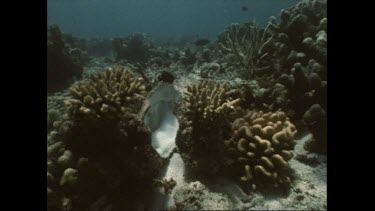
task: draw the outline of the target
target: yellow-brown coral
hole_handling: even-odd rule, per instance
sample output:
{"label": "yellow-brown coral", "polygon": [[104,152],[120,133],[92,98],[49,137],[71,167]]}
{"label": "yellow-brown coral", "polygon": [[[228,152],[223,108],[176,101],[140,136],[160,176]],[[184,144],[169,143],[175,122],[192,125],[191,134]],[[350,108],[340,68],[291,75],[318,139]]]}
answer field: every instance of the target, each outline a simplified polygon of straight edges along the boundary
{"label": "yellow-brown coral", "polygon": [[291,179],[286,175],[284,174],[284,170],[288,169],[289,165],[287,161],[291,159],[294,155],[289,150],[293,150],[296,143],[293,137],[298,133],[296,129],[284,112],[278,111],[274,113],[270,112],[267,113],[250,111],[243,118],[239,118],[234,121],[232,125],[233,134],[231,138],[224,142],[230,155],[234,157],[240,168],[243,168],[242,172],[244,176],[239,177],[241,181],[255,184],[261,181],[266,181],[271,183],[276,186],[280,184],[288,183]]}
{"label": "yellow-brown coral", "polygon": [[92,75],[90,79],[84,80],[73,86],[69,89],[72,98],[65,100],[65,104],[68,109],[70,115],[76,117],[80,117],[92,119],[107,118],[115,118],[120,116],[125,112],[129,112],[137,111],[144,99],[146,94],[145,87],[143,84],[143,78],[138,78],[134,77],[131,71],[120,66],[119,66],[112,70],[108,69],[103,73],[95,75]]}
{"label": "yellow-brown coral", "polygon": [[185,94],[184,99],[186,103],[185,105],[189,114],[188,117],[191,115],[192,118],[196,117],[208,120],[213,120],[214,118],[231,110],[239,103],[240,99],[231,100],[230,95],[232,92],[229,87],[227,83],[222,84],[209,80],[205,80],[196,85],[188,86]]}

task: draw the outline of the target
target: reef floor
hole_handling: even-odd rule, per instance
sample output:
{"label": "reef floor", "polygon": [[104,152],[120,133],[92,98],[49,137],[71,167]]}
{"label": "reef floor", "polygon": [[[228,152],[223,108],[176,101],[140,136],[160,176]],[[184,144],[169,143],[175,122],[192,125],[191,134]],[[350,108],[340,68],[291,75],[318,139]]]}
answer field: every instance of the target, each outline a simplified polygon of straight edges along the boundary
{"label": "reef floor", "polygon": [[286,191],[265,190],[246,193],[234,182],[224,178],[214,178],[206,180],[190,178],[184,167],[183,161],[178,153],[174,153],[166,170],[164,178],[172,178],[176,181],[176,185],[170,194],[155,194],[154,201],[152,207],[153,210],[164,209],[169,209],[172,207],[176,207],[187,210],[231,210],[235,209],[248,210],[326,210],[327,205],[326,160],[326,156],[320,155],[313,153],[309,153],[303,149],[304,143],[311,138],[311,134],[303,131],[303,135],[299,137],[298,144],[293,152],[295,156],[290,162],[293,172],[293,180],[290,188]]}
{"label": "reef floor", "polygon": [[[157,188],[151,191],[152,196],[148,206],[143,204],[141,209],[147,208],[147,210],[167,210],[175,208],[182,210],[235,210],[239,209],[244,210],[327,210],[327,160],[326,156],[308,152],[303,147],[304,143],[311,138],[311,134],[305,130],[299,129],[297,144],[293,152],[294,157],[288,162],[293,170],[291,187],[286,191],[274,190],[253,191],[246,193],[234,181],[224,178],[197,179],[192,177],[185,170],[184,164],[180,156],[176,151],[170,148],[176,146],[170,142],[167,144],[158,143],[158,152],[163,154],[169,157],[169,163],[160,179],[167,178],[172,178],[176,181],[176,185],[172,190],[170,194],[165,193]],[[193,72],[179,74],[174,83],[174,88],[178,91],[182,93],[185,87],[200,80],[202,78]],[[155,130],[153,135],[163,137],[167,135],[162,131],[166,128],[175,128],[178,124],[173,114],[165,110],[167,122],[164,122],[163,128]],[[110,64],[103,64],[102,60],[94,59],[84,70],[84,75],[88,75],[102,71],[106,67],[113,66]],[[48,102],[59,102],[67,93],[64,91],[48,97]],[[221,81],[227,81],[234,83],[241,79],[230,80],[219,76],[214,80]],[[155,78],[157,70],[145,73],[151,78]]]}

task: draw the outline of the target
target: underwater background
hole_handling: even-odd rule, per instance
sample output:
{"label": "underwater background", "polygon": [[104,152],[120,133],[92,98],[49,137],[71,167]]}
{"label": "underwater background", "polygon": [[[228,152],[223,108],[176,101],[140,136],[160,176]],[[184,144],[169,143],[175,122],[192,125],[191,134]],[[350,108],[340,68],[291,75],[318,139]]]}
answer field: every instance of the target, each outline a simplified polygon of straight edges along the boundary
{"label": "underwater background", "polygon": [[[298,0],[265,0],[261,1],[255,0],[205,0],[201,1],[191,0],[111,0],[104,1],[100,0],[48,0],[47,4],[48,20],[48,24],[58,24],[63,31],[84,38],[108,38],[116,36],[126,36],[135,33],[145,33],[156,39],[166,39],[184,36],[192,36],[207,37],[211,39],[216,39],[217,35],[228,25],[235,22],[245,22],[251,20],[255,20],[262,26],[266,25],[269,17],[278,13],[282,8],[286,8],[298,2]],[[247,7],[246,11],[240,10],[243,6]]]}
{"label": "underwater background", "polygon": [[327,210],[327,0],[106,0],[48,0],[47,17],[47,205],[48,211],[200,210]]}

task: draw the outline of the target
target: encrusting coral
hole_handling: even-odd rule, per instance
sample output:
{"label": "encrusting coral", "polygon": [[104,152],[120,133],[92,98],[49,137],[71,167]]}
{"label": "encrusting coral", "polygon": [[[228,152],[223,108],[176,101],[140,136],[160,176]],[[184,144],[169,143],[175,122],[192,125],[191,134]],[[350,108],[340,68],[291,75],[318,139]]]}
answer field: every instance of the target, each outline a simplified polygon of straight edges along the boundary
{"label": "encrusting coral", "polygon": [[68,112],[73,116],[78,118],[95,119],[105,119],[118,118],[123,114],[130,111],[133,111],[140,107],[145,97],[146,92],[143,84],[144,80],[143,78],[136,78],[129,69],[125,69],[120,66],[116,66],[113,71],[107,70],[106,72],[96,75],[92,75],[90,79],[79,82],[77,85],[73,85],[69,90],[72,98],[66,100],[64,104],[68,107]]}
{"label": "encrusting coral", "polygon": [[238,171],[240,181],[252,184],[269,183],[277,186],[290,183],[290,179],[285,173],[289,166],[288,162],[294,155],[289,151],[293,150],[296,143],[294,138],[297,132],[295,125],[291,123],[285,113],[281,111],[264,113],[261,111],[249,111],[246,115],[241,118],[237,118],[232,125],[232,129],[233,133],[232,137],[224,142],[227,148],[227,153],[230,158],[229,165],[235,166]]}

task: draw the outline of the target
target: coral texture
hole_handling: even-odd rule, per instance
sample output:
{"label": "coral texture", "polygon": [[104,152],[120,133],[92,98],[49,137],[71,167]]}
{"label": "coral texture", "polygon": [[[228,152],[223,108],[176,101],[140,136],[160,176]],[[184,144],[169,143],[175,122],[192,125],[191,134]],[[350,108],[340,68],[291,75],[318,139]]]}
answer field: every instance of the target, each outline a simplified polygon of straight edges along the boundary
{"label": "coral texture", "polygon": [[240,102],[239,98],[233,100],[232,95],[235,90],[231,90],[227,83],[222,84],[212,81],[205,80],[196,85],[192,85],[187,87],[180,110],[181,111],[179,117],[180,127],[177,134],[176,144],[186,165],[200,172],[201,170],[205,172],[215,172],[215,170],[210,171],[210,168],[215,166],[220,161],[215,155],[219,156],[220,148],[220,142],[229,130],[227,130],[230,126],[228,115],[233,111],[235,106]]}
{"label": "coral texture", "polygon": [[227,83],[221,84],[215,82],[211,80],[205,80],[196,85],[188,86],[185,95],[184,99],[186,108],[187,117],[193,121],[209,120],[211,121],[219,118],[227,113],[237,105],[240,101],[240,99],[229,100],[228,96],[232,93]]}
{"label": "coral texture", "polygon": [[95,119],[109,119],[118,118],[123,114],[130,111],[133,112],[140,107],[145,97],[145,87],[143,84],[143,78],[137,78],[132,74],[131,70],[125,69],[118,65],[114,70],[107,70],[106,72],[96,75],[92,75],[90,79],[79,82],[77,85],[73,85],[69,90],[72,98],[66,100],[65,103],[71,116],[78,118]]}
{"label": "coral texture", "polygon": [[[84,204],[87,206],[87,201],[88,197],[83,197],[81,193],[86,191],[91,188],[92,190],[92,182],[98,181],[97,172],[89,170],[88,158],[82,157],[74,156],[71,150],[69,150],[60,133],[53,130],[48,136],[47,149],[47,204],[48,210],[70,210]],[[96,190],[100,190],[100,184],[97,183]],[[79,194],[81,197],[77,200]],[[91,197],[95,198],[95,194]]]}
{"label": "coral texture", "polygon": [[231,25],[224,34],[225,39],[223,41],[220,45],[224,50],[236,56],[238,62],[247,73],[248,74],[244,76],[253,77],[256,71],[257,72],[270,68],[270,65],[264,64],[262,63],[269,54],[267,51],[273,44],[273,37],[268,36],[268,26],[264,31],[260,31],[254,21],[242,26],[235,25]]}
{"label": "coral texture", "polygon": [[304,146],[305,149],[309,151],[324,154],[328,153],[327,152],[327,124],[326,113],[324,109],[318,104],[315,104],[311,106],[311,107],[303,116],[303,121],[307,126],[312,133],[313,135],[312,139],[307,142]]}
{"label": "coral texture", "polygon": [[241,175],[239,179],[244,182],[255,184],[264,183],[262,182],[270,183],[276,186],[289,183],[290,179],[285,173],[289,166],[287,161],[291,159],[294,155],[289,150],[293,150],[296,143],[293,137],[298,133],[296,129],[284,112],[278,111],[274,113],[270,112],[267,113],[250,111],[242,118],[238,118],[233,122],[232,127],[233,135],[230,139],[225,141],[228,155],[231,157],[230,163],[240,169]]}
{"label": "coral texture", "polygon": [[307,109],[314,104],[320,104],[324,108],[326,108],[327,102],[327,82],[325,76],[321,77],[322,73],[322,66],[314,60],[312,58],[306,66],[304,66],[300,63],[296,63],[292,69],[290,77],[292,79],[291,86],[289,90],[290,95],[291,99],[291,107],[295,110],[297,114],[300,118]]}

